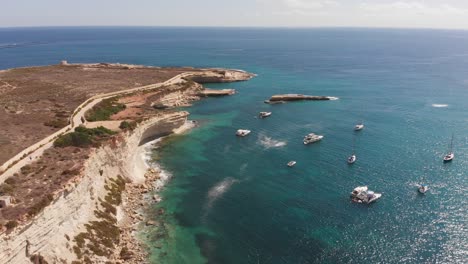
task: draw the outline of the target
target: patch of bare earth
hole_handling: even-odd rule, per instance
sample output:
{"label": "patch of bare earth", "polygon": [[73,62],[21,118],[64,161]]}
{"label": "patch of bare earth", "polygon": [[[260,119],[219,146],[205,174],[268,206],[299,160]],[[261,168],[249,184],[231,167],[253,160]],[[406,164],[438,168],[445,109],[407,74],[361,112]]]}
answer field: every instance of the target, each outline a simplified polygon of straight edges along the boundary
{"label": "patch of bare earth", "polygon": [[0,165],[11,158],[22,150],[37,142],[66,125],[73,110],[88,98],[97,94],[112,92],[162,82],[188,70],[192,71],[195,69],[177,68],[149,68],[139,67],[135,68],[121,67],[115,67],[107,65],[73,65],[61,66],[48,66],[12,69],[0,72],[0,124],[2,124],[2,130],[0,134]]}

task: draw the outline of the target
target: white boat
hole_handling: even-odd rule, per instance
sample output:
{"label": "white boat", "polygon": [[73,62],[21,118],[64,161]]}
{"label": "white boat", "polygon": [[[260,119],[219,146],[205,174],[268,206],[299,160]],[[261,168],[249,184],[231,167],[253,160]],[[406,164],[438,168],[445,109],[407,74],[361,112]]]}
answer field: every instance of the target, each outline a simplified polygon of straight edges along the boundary
{"label": "white boat", "polygon": [[355,163],[357,158],[355,154],[354,154],[350,156],[349,156],[347,160],[348,164],[352,164]]}
{"label": "white boat", "polygon": [[418,188],[418,190],[421,194],[425,194],[429,189],[430,188],[426,185],[421,184]]}
{"label": "white boat", "polygon": [[362,203],[369,204],[379,199],[382,195],[383,194],[372,192],[374,191],[368,190],[368,186],[360,186],[355,188],[351,194],[352,201],[358,203]]}
{"label": "white boat", "polygon": [[244,137],[251,133],[251,131],[246,129],[239,129],[238,131],[237,129],[236,135],[239,136]]}
{"label": "white boat", "polygon": [[348,164],[352,164],[356,162],[357,158],[357,156],[355,154],[355,136],[353,139],[353,154],[350,156],[349,156],[347,160]]}
{"label": "white boat", "polygon": [[304,138],[303,142],[306,146],[308,144],[314,143],[323,139],[324,136],[322,135],[317,135],[313,133],[311,133],[307,135]]}
{"label": "white boat", "polygon": [[287,164],[288,167],[292,167],[298,162],[294,161],[289,161]]}
{"label": "white boat", "polygon": [[364,126],[363,122],[360,123],[355,125],[354,129],[355,131],[359,131],[363,129],[364,127]]}
{"label": "white boat", "polygon": [[445,161],[443,162],[448,162],[452,161],[454,157],[453,148],[453,133],[452,135],[451,142],[450,146],[449,153],[445,155],[443,159]]}
{"label": "white boat", "polygon": [[272,112],[260,112],[259,115],[260,118],[265,118],[271,116]]}

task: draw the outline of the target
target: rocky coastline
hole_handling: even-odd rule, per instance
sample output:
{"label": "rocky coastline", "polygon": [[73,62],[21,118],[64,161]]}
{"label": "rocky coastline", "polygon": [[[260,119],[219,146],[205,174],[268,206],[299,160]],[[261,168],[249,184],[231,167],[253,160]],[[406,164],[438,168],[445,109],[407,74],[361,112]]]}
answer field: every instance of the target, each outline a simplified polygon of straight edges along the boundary
{"label": "rocky coastline", "polygon": [[[136,237],[139,226],[145,220],[141,210],[150,202],[144,199],[150,191],[161,188],[168,179],[156,168],[149,168],[142,155],[146,143],[174,133],[180,133],[191,127],[194,123],[186,121],[189,113],[184,111],[175,112],[172,108],[184,105],[190,105],[190,101],[199,100],[204,89],[199,83],[194,82],[192,78],[202,76],[198,81],[219,82],[229,82],[249,80],[255,75],[241,71],[199,69],[183,73],[167,82],[152,94],[150,90],[133,91],[126,96],[134,98],[137,91],[142,98],[163,101],[166,108],[162,113],[146,117],[136,116],[127,116],[125,120],[131,120],[136,117],[140,119],[134,128],[120,132],[98,147],[90,149],[83,166],[64,188],[51,194],[50,204],[34,217],[20,222],[18,226],[7,232],[0,231],[0,263],[27,263],[39,260],[43,263],[147,263],[146,249]],[[232,95],[233,90],[209,91],[207,96]],[[142,109],[143,104],[126,109],[129,115],[136,109]],[[152,196],[154,202],[160,201],[158,196]],[[102,126],[116,121],[103,121]],[[156,224],[149,220],[148,225]]]}

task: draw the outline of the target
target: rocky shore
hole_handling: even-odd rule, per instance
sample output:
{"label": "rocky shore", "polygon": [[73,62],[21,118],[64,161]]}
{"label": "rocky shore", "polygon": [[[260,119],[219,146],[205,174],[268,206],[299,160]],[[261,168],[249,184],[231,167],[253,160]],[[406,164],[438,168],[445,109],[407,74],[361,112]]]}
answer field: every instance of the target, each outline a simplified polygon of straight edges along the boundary
{"label": "rocky shore", "polygon": [[[149,168],[144,159],[142,152],[146,143],[174,133],[181,133],[195,124],[187,121],[188,112],[170,109],[182,105],[188,105],[191,101],[200,99],[201,95],[197,96],[197,92],[203,91],[203,87],[190,79],[199,76],[207,77],[210,82],[215,80],[226,82],[247,80],[255,76],[242,71],[221,70],[217,69],[185,72],[165,82],[163,86],[152,86],[145,90],[139,88],[121,96],[118,102],[126,105],[124,119],[129,127],[109,137],[107,141],[86,150],[86,158],[78,164],[71,181],[56,186],[48,201],[33,217],[18,221],[17,225],[5,233],[0,232],[0,263],[26,263],[39,259],[51,263],[147,263],[146,247],[135,237],[144,220],[143,209],[147,204],[161,200],[158,196],[148,197],[150,192],[163,186],[169,177],[155,168]],[[52,172],[43,176],[47,179],[56,175],[63,178],[59,172],[69,168],[61,168],[58,162],[51,161],[53,168],[59,174]],[[234,93],[229,89],[215,92],[209,90],[208,94],[227,95]],[[167,108],[163,110],[156,109],[150,102],[163,102]],[[40,153],[31,163],[44,163]],[[157,225],[157,222],[147,221],[146,225]],[[104,121],[100,124],[105,125],[116,121]],[[10,208],[19,208],[19,203]],[[122,67],[113,65],[109,67]],[[126,98],[132,99],[126,102]]]}

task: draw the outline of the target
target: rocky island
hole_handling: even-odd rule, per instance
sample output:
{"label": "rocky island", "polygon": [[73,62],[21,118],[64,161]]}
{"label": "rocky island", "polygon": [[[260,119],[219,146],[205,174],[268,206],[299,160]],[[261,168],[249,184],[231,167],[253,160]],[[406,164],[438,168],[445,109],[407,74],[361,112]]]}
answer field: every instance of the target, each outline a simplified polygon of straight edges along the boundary
{"label": "rocky island", "polygon": [[[193,124],[187,120],[190,113],[174,108],[188,105],[202,97],[235,94],[234,90],[205,90],[203,82],[230,82],[250,80],[254,75],[240,70],[148,67],[135,65],[101,63],[93,64],[69,64],[63,61],[60,65],[22,68],[0,71],[0,102],[2,106],[0,120],[3,124],[4,132],[1,136],[0,161],[0,217],[0,263],[147,263],[145,250],[134,236],[144,219],[139,209],[146,204],[143,195],[161,187],[168,178],[155,169],[149,168],[142,157],[143,145],[152,140],[175,133],[181,133]],[[152,200],[159,200],[156,194]]]}
{"label": "rocky island", "polygon": [[265,100],[265,103],[273,104],[278,103],[282,103],[290,101],[302,101],[306,100],[317,101],[334,100],[338,99],[336,97],[324,96],[315,96],[299,94],[282,94],[278,95],[273,95],[269,100]]}

